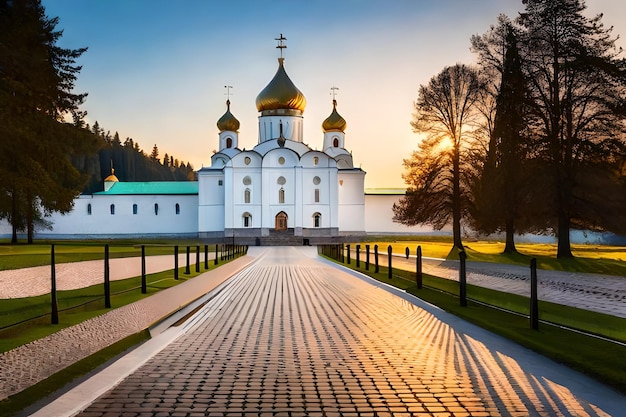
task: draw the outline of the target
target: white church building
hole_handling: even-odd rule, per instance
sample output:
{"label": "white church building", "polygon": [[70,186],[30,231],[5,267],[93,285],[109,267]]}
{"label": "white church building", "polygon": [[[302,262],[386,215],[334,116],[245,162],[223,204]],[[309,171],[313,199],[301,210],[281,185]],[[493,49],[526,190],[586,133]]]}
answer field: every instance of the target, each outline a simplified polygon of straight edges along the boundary
{"label": "white church building", "polygon": [[256,107],[259,112],[258,143],[252,150],[241,150],[238,145],[239,121],[231,114],[228,100],[226,113],[216,122],[219,129],[219,150],[211,157],[211,167],[198,170],[198,237],[203,238],[251,237],[262,239],[272,236],[277,239],[292,237],[314,241],[342,236],[365,234],[364,171],[354,167],[352,156],[345,148],[345,134],[346,122],[337,112],[335,99],[330,116],[321,124],[324,133],[322,151],[313,150],[304,142],[303,133],[304,113],[306,102],[304,95],[291,81],[284,68],[284,59],[281,57],[274,77],[256,98]]}

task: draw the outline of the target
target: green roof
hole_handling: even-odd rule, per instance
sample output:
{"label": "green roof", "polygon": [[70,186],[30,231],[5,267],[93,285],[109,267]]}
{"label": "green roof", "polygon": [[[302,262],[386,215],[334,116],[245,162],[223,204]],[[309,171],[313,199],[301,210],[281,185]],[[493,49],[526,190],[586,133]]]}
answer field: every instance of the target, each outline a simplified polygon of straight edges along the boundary
{"label": "green roof", "polygon": [[161,182],[115,182],[108,191],[96,192],[96,195],[198,195],[198,181],[163,181]]}

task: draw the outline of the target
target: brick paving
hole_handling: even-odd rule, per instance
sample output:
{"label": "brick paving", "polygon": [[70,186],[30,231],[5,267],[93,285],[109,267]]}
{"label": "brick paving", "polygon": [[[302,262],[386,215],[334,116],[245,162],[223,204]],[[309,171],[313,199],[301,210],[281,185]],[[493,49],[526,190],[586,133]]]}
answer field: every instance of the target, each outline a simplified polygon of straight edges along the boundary
{"label": "brick paving", "polygon": [[255,249],[257,260],[228,281],[228,285],[178,330],[182,334],[120,383],[85,409],[79,416],[205,416],[246,415],[289,416],[305,415],[334,416],[596,416],[619,415],[626,397],[531,352],[407,296],[399,297],[383,285],[367,280],[318,260],[311,249],[297,248]]}

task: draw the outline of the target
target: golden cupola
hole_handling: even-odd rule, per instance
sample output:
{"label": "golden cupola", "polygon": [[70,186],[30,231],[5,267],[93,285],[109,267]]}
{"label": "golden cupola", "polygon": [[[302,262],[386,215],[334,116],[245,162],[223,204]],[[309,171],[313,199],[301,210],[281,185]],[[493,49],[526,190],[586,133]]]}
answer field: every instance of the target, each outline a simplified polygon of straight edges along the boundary
{"label": "golden cupola", "polygon": [[298,112],[302,114],[306,106],[306,100],[302,92],[296,87],[287,74],[284,68],[284,58],[278,58],[279,64],[278,69],[274,77],[269,83],[259,94],[256,99],[257,110],[266,114],[281,114],[280,110],[289,110]]}
{"label": "golden cupola", "polygon": [[240,128],[240,123],[230,111],[230,100],[226,101],[227,106],[227,110],[217,122],[217,126],[221,133],[222,132],[227,131],[238,132],[239,126]]}
{"label": "golden cupola", "polygon": [[347,124],[344,118],[338,113],[336,109],[337,101],[333,98],[333,108],[332,112],[328,118],[326,118],[322,124],[322,128],[324,132],[338,131],[343,132],[345,131]]}

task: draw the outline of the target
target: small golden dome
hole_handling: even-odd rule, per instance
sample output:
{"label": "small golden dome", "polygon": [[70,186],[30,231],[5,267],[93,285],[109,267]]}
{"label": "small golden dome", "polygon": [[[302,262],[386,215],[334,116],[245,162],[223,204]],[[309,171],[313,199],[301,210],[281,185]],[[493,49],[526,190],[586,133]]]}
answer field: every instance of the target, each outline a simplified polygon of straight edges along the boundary
{"label": "small golden dome", "polygon": [[324,132],[335,131],[339,131],[344,132],[347,125],[345,120],[336,110],[336,106],[337,102],[333,98],[333,110],[329,117],[322,122],[322,127]]}
{"label": "small golden dome", "polygon": [[306,100],[303,94],[294,84],[290,79],[285,70],[283,65],[284,59],[279,57],[279,67],[274,77],[269,83],[259,94],[256,99],[256,105],[259,112],[270,110],[275,110],[282,109],[304,111],[306,104]]}
{"label": "small golden dome", "polygon": [[104,182],[119,182],[119,180],[114,174],[114,169],[111,170],[111,175],[110,175],[104,179]]}
{"label": "small golden dome", "polygon": [[227,110],[221,118],[217,122],[217,126],[220,132],[226,131],[230,131],[237,132],[240,126],[240,122],[234,117],[230,111],[230,100],[227,100],[226,105],[227,103]]}

